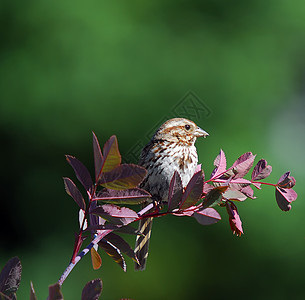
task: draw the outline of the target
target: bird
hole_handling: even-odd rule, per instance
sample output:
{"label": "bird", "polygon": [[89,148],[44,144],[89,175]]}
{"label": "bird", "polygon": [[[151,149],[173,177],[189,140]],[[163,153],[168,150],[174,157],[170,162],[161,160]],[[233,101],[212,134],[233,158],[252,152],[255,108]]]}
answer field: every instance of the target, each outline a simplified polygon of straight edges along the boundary
{"label": "bird", "polygon": [[[141,188],[147,191],[152,195],[151,200],[155,203],[167,202],[168,193],[170,182],[176,170],[180,175],[183,187],[185,187],[194,174],[198,163],[198,157],[195,142],[198,137],[205,137],[209,135],[208,133],[196,125],[193,121],[183,118],[174,118],[168,120],[159,127],[149,142],[142,150],[138,164],[147,170],[146,176],[140,185]],[[138,230],[140,234],[137,237],[134,251],[138,260],[135,264],[135,270],[140,271],[145,270],[148,254],[152,225],[153,217],[148,217],[140,220]],[[142,206],[148,205],[145,202]]]}

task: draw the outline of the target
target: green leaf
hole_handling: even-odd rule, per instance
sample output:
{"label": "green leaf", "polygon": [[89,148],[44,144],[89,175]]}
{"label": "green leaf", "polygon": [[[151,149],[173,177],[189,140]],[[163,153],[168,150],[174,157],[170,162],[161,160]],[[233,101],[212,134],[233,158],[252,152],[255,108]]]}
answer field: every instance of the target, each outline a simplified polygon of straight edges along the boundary
{"label": "green leaf", "polygon": [[103,158],[102,171],[105,172],[109,172],[113,170],[121,164],[121,156],[118,148],[118,144],[116,136],[112,135],[110,138],[105,144],[103,148]]}

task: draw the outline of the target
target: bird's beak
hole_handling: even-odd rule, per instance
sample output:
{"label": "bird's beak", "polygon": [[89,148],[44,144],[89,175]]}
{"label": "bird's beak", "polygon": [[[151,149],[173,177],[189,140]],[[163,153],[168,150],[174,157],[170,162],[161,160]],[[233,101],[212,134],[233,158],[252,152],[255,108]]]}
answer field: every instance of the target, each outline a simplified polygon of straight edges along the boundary
{"label": "bird's beak", "polygon": [[199,127],[197,127],[196,131],[195,129],[195,134],[193,134],[197,137],[206,137],[210,135],[205,131]]}

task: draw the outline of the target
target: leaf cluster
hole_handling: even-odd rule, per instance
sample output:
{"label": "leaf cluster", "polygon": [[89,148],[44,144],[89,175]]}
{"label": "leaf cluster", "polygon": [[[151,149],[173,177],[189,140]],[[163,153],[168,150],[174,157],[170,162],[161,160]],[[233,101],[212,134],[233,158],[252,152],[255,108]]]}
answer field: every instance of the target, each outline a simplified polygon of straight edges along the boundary
{"label": "leaf cluster", "polygon": [[94,249],[90,249],[94,268],[98,269],[101,265],[101,259],[97,251],[98,247],[102,249],[109,255],[126,271],[126,265],[123,254],[125,254],[137,262],[137,258],[129,245],[118,233],[140,234],[130,224],[143,218],[164,216],[168,215],[193,217],[200,225],[209,225],[217,223],[221,218],[216,208],[225,207],[228,215],[230,227],[233,233],[239,236],[243,233],[242,222],[238,212],[236,202],[244,201],[248,198],[255,199],[253,187],[260,190],[264,184],[275,187],[276,199],[278,205],[282,210],[287,211],[291,209],[291,203],[298,197],[293,188],[296,180],[287,171],[279,180],[277,184],[266,183],[262,181],[268,177],[272,171],[272,167],[263,159],[259,160],[254,167],[250,179],[244,178],[253,166],[256,156],[249,152],[243,154],[228,168],[224,150],[221,150],[213,162],[215,167],[208,180],[199,164],[195,173],[185,188],[182,185],[182,181],[178,172],[174,173],[169,186],[168,201],[157,205],[148,204],[145,208],[138,212],[126,206],[150,202],[151,195],[146,191],[138,187],[146,175],[146,170],[140,166],[129,164],[121,164],[121,158],[116,137],[112,136],[105,144],[102,152],[97,138],[93,132],[93,146],[95,173],[95,180],[92,180],[88,171],[82,163],[72,156],[67,156],[67,160],[73,168],[78,179],[88,194],[88,204],[86,205],[81,193],[71,179],[64,178],[65,186],[67,192],[79,206],[81,212],[80,225],[80,230],[75,243],[74,251],[71,261],[75,263],[75,258],[80,249],[85,233],[90,233],[93,239]]}
{"label": "leaf cluster", "polygon": [[[245,178],[253,166],[255,157],[251,152],[244,153],[228,168],[224,150],[221,150],[213,162],[215,167],[208,179],[199,164],[194,174],[185,188],[178,172],[174,172],[169,187],[167,202],[152,203],[150,193],[138,187],[148,173],[143,167],[132,164],[122,164],[117,139],[114,135],[105,143],[102,150],[95,134],[93,132],[94,175],[93,179],[84,164],[71,155],[67,155],[66,159],[73,169],[76,177],[82,186],[86,196],[82,193],[72,179],[63,177],[66,192],[75,202],[79,208],[79,229],[75,239],[73,254],[69,265],[57,283],[49,287],[49,299],[62,299],[61,286],[71,271],[84,255],[90,251],[93,269],[99,269],[102,264],[99,248],[105,252],[126,272],[125,254],[135,262],[139,263],[133,249],[121,235],[122,233],[136,235],[140,234],[131,224],[145,218],[161,217],[168,215],[192,217],[201,225],[209,225],[217,223],[222,218],[216,209],[225,207],[232,232],[238,236],[243,234],[242,222],[237,207],[237,203],[244,201],[248,198],[255,199],[253,187],[260,190],[264,185],[272,186],[275,190],[275,198],[280,209],[284,211],[290,211],[292,202],[297,199],[297,193],[292,189],[295,185],[295,178],[288,172],[282,175],[276,184],[263,182],[272,173],[272,167],[263,159],[259,160],[254,167],[249,179]],[[19,259],[15,256],[6,264],[0,275],[0,299],[16,299],[16,292],[20,284],[22,267]],[[102,290],[102,282],[99,278],[87,283],[82,292],[82,299],[98,299]],[[89,238],[91,243],[80,252],[84,240]],[[30,300],[37,299],[31,282]],[[142,209],[138,212],[129,206],[142,204]]]}

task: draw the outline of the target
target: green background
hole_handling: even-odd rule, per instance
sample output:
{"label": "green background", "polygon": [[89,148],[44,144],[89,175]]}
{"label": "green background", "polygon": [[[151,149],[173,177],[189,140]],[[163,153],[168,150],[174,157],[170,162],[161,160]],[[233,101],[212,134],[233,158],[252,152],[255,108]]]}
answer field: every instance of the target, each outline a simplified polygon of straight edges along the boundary
{"label": "green background", "polygon": [[[0,5],[1,35],[0,64],[1,211],[0,267],[12,256],[19,255],[23,265],[22,281],[18,295],[20,300],[29,298],[29,283],[32,279],[39,299],[46,299],[49,284],[56,282],[67,265],[73,250],[74,233],[78,226],[78,210],[76,204],[65,194],[62,177],[67,176],[76,179],[65,159],[64,154],[75,155],[93,171],[91,131],[95,131],[102,144],[112,135],[116,133],[123,158],[128,156],[137,143],[145,143],[149,134],[165,117],[177,115],[176,106],[185,103],[190,90],[204,110],[191,118],[211,135],[197,142],[199,158],[207,175],[213,170],[213,161],[221,148],[225,151],[229,165],[244,152],[251,151],[257,154],[257,160],[264,157],[274,168],[268,181],[275,183],[284,172],[291,170],[297,181],[296,190],[300,196],[289,213],[282,212],[276,205],[273,188],[266,187],[261,191],[255,191],[257,199],[238,204],[245,234],[240,238],[232,235],[224,209],[218,209],[223,218],[217,225],[203,227],[191,218],[166,217],[155,220],[147,269],[143,272],[134,272],[132,261],[127,259],[127,273],[123,272],[106,254],[102,253],[103,267],[93,272],[89,256],[83,259],[64,283],[63,290],[66,299],[80,299],[82,287],[91,279],[102,278],[104,285],[102,299],[229,299],[304,299],[305,236],[304,221],[304,157],[305,105],[304,100],[305,58],[305,1],[253,1],[171,1],[72,1],[2,0]],[[191,117],[195,112],[189,107],[184,114]]]}

